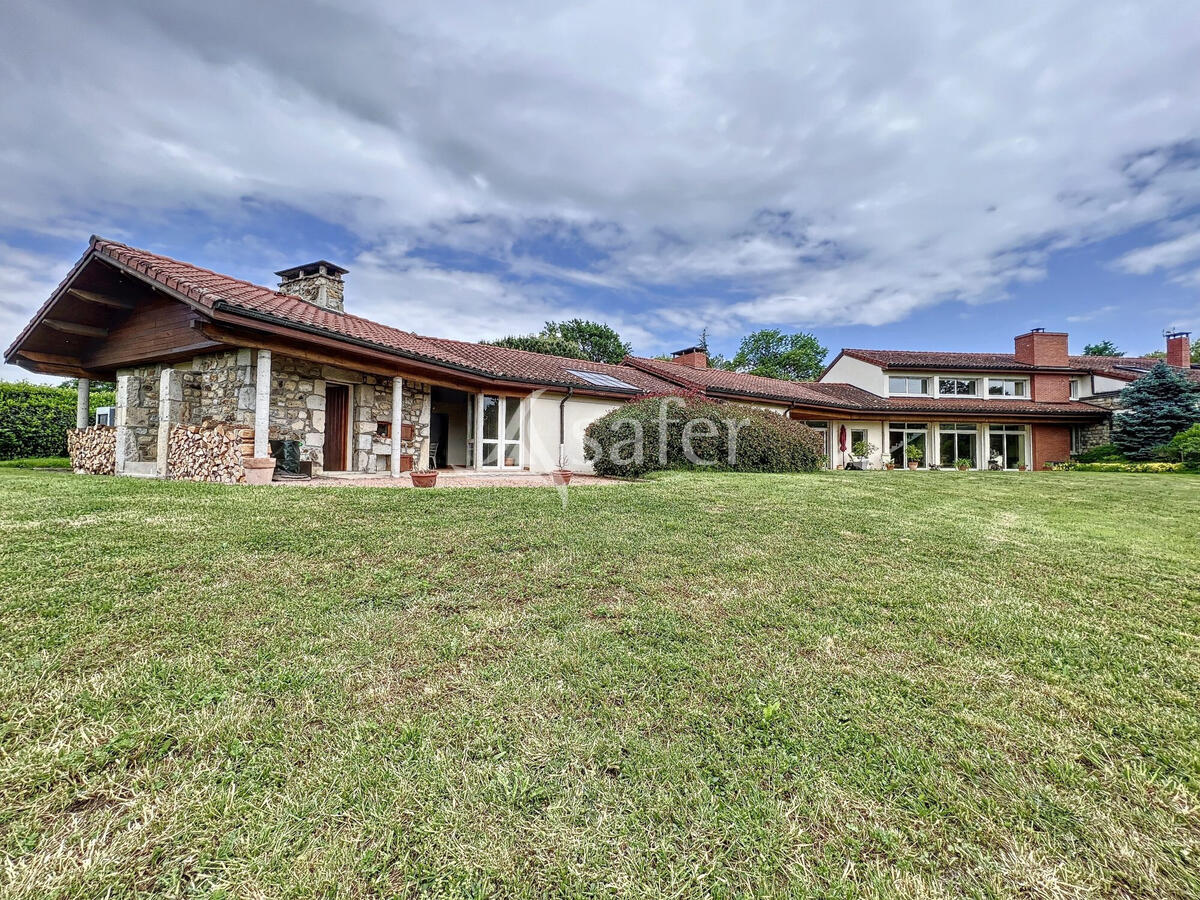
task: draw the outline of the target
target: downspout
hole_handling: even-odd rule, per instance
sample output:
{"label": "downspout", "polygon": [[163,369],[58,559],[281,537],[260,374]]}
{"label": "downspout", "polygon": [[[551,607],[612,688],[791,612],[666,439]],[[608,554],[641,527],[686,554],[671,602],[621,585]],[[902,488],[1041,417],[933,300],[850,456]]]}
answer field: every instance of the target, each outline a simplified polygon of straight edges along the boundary
{"label": "downspout", "polygon": [[574,387],[568,387],[567,392],[560,402],[559,419],[560,430],[559,437],[559,452],[558,465],[560,469],[566,469],[565,444],[565,404],[573,396]]}

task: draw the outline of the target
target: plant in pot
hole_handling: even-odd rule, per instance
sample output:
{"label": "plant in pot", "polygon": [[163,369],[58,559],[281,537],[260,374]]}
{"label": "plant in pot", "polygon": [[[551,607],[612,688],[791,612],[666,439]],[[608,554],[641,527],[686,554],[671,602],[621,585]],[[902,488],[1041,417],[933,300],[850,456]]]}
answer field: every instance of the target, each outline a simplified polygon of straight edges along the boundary
{"label": "plant in pot", "polygon": [[852,457],[854,461],[855,468],[862,470],[867,469],[869,465],[869,459],[877,448],[867,440],[857,440],[852,444],[851,451]]}
{"label": "plant in pot", "polygon": [[919,445],[911,444],[906,447],[906,453],[909,470],[916,470],[919,466],[924,457],[924,451]]}
{"label": "plant in pot", "polygon": [[968,458],[959,458],[955,460],[955,467],[962,472],[968,471],[972,465],[972,460]]}
{"label": "plant in pot", "polygon": [[414,487],[435,487],[438,473],[437,469],[422,468],[418,468],[411,471],[411,479]]}

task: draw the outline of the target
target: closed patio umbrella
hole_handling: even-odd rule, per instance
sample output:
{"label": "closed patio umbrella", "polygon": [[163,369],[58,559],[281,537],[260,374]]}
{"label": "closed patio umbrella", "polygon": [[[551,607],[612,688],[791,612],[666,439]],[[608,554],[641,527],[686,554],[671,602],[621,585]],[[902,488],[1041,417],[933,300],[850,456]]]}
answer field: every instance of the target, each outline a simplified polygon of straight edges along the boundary
{"label": "closed patio umbrella", "polygon": [[847,431],[845,425],[841,425],[839,429],[839,449],[842,455],[842,464],[845,465],[845,453],[847,449]]}

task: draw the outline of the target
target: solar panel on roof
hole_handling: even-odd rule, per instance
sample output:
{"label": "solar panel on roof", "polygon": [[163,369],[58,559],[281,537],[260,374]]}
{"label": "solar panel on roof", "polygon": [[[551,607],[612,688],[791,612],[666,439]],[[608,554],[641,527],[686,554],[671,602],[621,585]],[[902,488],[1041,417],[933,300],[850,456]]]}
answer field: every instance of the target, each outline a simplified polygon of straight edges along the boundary
{"label": "solar panel on roof", "polygon": [[621,380],[607,374],[582,370],[574,370],[568,369],[567,371],[589,383],[598,386],[612,387],[632,390],[636,390],[635,387]]}

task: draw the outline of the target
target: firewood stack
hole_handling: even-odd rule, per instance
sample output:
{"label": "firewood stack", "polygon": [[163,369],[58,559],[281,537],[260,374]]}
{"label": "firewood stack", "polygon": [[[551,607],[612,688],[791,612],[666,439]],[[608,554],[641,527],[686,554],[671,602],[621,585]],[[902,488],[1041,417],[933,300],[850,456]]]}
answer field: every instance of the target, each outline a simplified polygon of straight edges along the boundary
{"label": "firewood stack", "polygon": [[116,448],[116,428],[104,425],[96,425],[81,429],[72,429],[67,432],[68,452],[75,472],[81,474],[102,474],[111,475],[115,473]]}
{"label": "firewood stack", "polygon": [[200,425],[178,425],[173,428],[169,438],[167,468],[168,477],[199,482],[240,483],[245,481],[243,458],[253,455],[253,430],[234,424],[207,421]]}

